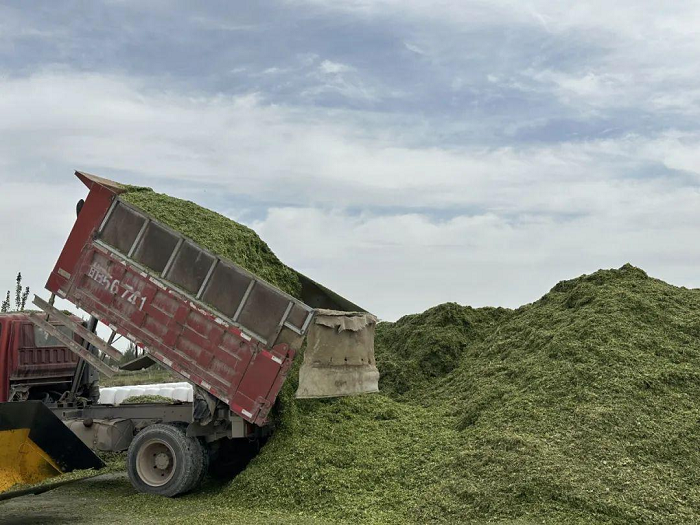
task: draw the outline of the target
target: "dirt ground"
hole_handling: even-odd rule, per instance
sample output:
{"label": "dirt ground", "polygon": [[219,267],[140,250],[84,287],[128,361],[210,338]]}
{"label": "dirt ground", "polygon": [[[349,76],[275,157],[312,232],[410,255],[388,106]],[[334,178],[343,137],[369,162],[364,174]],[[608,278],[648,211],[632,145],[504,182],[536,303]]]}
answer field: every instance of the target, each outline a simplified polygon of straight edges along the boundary
{"label": "dirt ground", "polygon": [[216,498],[222,487],[214,483],[207,484],[201,491],[182,497],[170,499],[136,493],[129,483],[126,473],[119,472],[101,475],[67,484],[41,494],[23,496],[0,502],[0,525],[40,525],[49,524],[64,525],[161,524],[194,523],[201,524],[244,523],[248,525],[288,524],[316,524],[327,523],[308,516],[232,508]]}
{"label": "dirt ground", "polygon": [[[127,477],[123,474],[108,474],[80,481],[67,485],[36,495],[28,495],[0,502],[0,523],[11,525],[20,524],[25,525],[54,524],[59,525],[71,523],[89,524],[105,523],[105,519],[96,512],[94,497],[91,490],[86,492],[87,495],[81,495],[80,487],[99,485]],[[120,523],[116,520],[111,523]]]}

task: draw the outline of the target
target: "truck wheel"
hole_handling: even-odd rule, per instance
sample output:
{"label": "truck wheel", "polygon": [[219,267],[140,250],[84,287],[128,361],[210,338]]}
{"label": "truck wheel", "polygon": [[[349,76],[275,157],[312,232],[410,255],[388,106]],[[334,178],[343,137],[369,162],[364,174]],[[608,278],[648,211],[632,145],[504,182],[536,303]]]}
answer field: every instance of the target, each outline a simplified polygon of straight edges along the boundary
{"label": "truck wheel", "polygon": [[205,444],[198,440],[199,447],[199,451],[201,458],[198,463],[198,466],[195,478],[193,479],[193,483],[189,490],[194,490],[199,487],[202,482],[209,471],[210,461],[211,460],[209,447]]}
{"label": "truck wheel", "polygon": [[203,464],[203,449],[197,438],[187,437],[183,426],[168,424],[154,424],[139,432],[129,446],[127,457],[127,472],[132,485],[140,492],[172,497],[191,490],[198,482]]}
{"label": "truck wheel", "polygon": [[230,480],[244,470],[249,462],[259,452],[259,443],[256,441],[251,441],[245,438],[233,438],[231,439],[220,439],[217,443],[218,446],[214,460],[210,462],[209,472],[213,478],[223,480]]}

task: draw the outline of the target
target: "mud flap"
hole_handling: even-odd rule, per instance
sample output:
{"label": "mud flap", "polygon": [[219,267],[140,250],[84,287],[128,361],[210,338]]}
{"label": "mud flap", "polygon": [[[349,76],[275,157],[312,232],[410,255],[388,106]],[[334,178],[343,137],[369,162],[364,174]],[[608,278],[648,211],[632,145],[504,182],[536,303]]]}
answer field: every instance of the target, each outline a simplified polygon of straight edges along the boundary
{"label": "mud flap", "polygon": [[374,352],[374,339],[376,318],[367,312],[347,312],[331,310],[318,310],[307,336],[307,345],[304,355],[304,360],[299,373],[299,385],[296,394],[296,398],[313,398],[345,396],[365,393],[378,392],[379,373],[376,367]]}
{"label": "mud flap", "polygon": [[79,469],[102,468],[104,463],[76,436],[40,401],[0,403],[0,494],[16,485],[25,485],[34,484],[57,475]]}

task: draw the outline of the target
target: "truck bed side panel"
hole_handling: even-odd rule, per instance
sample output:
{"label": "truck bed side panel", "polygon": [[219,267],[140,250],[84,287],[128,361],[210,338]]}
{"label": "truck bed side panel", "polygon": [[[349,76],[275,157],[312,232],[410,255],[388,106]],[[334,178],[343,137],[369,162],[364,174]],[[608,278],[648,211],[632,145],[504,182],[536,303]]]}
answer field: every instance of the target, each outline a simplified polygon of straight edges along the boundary
{"label": "truck bed side panel", "polygon": [[88,240],[75,267],[71,269],[71,278],[57,291],[79,307],[90,313],[136,343],[147,348],[155,358],[167,367],[230,405],[233,411],[251,423],[263,424],[277,393],[273,388],[286,374],[287,368],[282,366],[287,358],[295,354],[284,344],[267,349],[258,341],[200,306],[190,297],[180,291],[167,286],[106,247]]}

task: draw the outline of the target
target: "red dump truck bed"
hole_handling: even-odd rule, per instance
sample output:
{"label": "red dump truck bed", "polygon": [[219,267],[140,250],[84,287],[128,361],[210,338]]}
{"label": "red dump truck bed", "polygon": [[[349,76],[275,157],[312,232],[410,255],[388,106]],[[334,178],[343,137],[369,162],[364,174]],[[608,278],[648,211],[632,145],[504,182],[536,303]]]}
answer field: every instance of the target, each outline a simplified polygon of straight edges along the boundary
{"label": "red dump truck bed", "polygon": [[120,200],[121,187],[110,181],[78,172],[78,176],[91,190],[46,285],[47,289],[93,315],[116,332],[147,348],[151,356],[168,368],[227,404],[233,412],[249,422],[262,426],[287,375],[292,359],[314,316],[313,309],[232,263],[209,252],[142,211]]}

